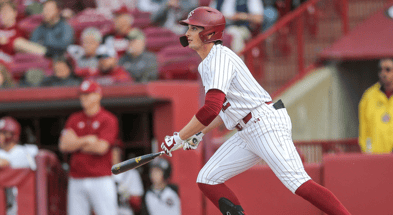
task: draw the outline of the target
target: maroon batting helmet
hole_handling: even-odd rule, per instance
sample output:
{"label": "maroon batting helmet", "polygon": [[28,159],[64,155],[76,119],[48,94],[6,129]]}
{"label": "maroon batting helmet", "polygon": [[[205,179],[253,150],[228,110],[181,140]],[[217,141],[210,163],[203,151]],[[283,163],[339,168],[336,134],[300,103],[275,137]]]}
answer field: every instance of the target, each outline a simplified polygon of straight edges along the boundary
{"label": "maroon batting helmet", "polygon": [[21,131],[21,127],[19,123],[13,118],[8,116],[0,119],[0,131],[12,132],[10,133],[12,134],[11,138],[9,138],[5,140],[7,143],[11,141],[19,142],[19,139]]}
{"label": "maroon batting helmet", "polygon": [[[203,43],[208,43],[220,40],[222,40],[223,32],[225,28],[226,22],[223,14],[219,11],[213,8],[202,6],[204,7],[199,7],[190,12],[186,20],[181,20],[179,23],[186,26],[191,25],[202,27],[205,29],[198,34]],[[188,43],[186,36],[180,37],[181,44],[185,47],[189,44]],[[207,36],[213,33],[210,39]]]}

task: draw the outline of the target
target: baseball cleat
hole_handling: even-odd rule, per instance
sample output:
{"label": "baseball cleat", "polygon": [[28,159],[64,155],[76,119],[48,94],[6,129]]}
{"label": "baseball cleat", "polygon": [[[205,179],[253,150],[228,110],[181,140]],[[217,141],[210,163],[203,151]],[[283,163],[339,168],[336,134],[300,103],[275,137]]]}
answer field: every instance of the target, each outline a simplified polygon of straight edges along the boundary
{"label": "baseball cleat", "polygon": [[223,197],[219,199],[219,208],[222,214],[225,215],[245,215],[243,208],[239,205],[235,205],[229,200]]}

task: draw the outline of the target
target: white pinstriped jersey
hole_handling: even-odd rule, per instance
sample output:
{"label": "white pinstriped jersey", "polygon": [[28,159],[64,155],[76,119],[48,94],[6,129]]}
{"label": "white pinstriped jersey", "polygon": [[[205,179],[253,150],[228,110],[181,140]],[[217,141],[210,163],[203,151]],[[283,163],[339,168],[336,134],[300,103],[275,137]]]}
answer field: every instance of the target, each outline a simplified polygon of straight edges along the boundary
{"label": "white pinstriped jersey", "polygon": [[264,103],[272,100],[270,96],[259,84],[254,78],[241,58],[236,55],[233,51],[226,47],[216,43],[213,47],[206,58],[199,64],[198,68],[206,93],[211,89],[217,89],[222,91],[226,96],[226,100],[223,105],[228,108],[220,111],[220,116],[228,130],[234,129],[235,125],[249,113],[254,109],[260,106]]}

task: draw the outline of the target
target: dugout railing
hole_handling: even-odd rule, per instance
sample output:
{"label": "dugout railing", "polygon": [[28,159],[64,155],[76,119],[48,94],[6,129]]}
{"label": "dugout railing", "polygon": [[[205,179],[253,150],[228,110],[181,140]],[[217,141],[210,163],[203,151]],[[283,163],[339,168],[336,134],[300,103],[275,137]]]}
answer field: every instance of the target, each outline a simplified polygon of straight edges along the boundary
{"label": "dugout railing", "polygon": [[[11,168],[0,168],[0,215],[4,215],[7,214],[7,208],[16,203],[17,212],[15,215],[66,215],[66,207],[67,183],[68,179],[66,173],[63,169],[60,162],[52,151],[40,150],[36,158],[37,169],[34,171],[28,168],[13,169]],[[17,191],[17,195],[11,195],[16,201],[8,199],[12,197],[6,195],[6,189],[12,189],[12,187],[16,187]]]}

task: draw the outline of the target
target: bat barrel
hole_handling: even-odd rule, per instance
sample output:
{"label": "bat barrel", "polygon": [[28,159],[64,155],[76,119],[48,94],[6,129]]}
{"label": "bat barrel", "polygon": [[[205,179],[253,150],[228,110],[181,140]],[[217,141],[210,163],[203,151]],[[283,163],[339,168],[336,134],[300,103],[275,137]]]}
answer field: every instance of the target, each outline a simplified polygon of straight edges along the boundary
{"label": "bat barrel", "polygon": [[112,166],[111,170],[113,174],[119,174],[126,171],[133,169],[134,169],[147,163],[151,161],[155,158],[165,153],[166,152],[159,152],[157,153],[153,153],[145,155],[130,159],[114,165]]}

